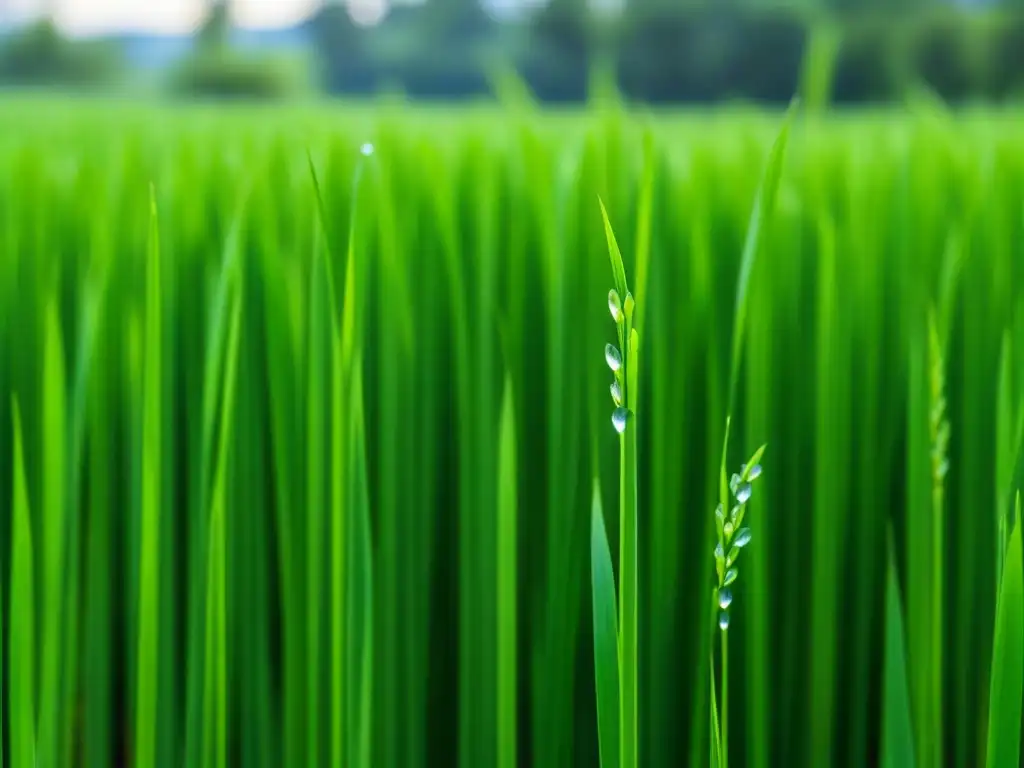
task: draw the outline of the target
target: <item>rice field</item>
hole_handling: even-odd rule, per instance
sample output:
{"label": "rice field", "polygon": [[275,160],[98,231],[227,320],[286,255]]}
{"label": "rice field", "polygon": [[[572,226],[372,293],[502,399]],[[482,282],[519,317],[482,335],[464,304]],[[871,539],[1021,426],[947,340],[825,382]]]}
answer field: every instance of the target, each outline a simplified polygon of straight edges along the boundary
{"label": "rice field", "polygon": [[[778,161],[777,187],[765,171],[784,116],[751,110],[650,115],[606,106],[560,114],[517,108],[299,107],[289,110],[7,99],[0,104],[0,533],[3,763],[10,766],[725,766],[1002,766],[1019,764],[1024,642],[1024,567],[1016,506],[1024,416],[1024,141],[1017,114],[950,113],[926,103],[872,115],[797,113]],[[619,250],[639,355],[608,312]],[[606,343],[624,355],[626,414],[616,424]],[[727,514],[742,495],[745,546]]]}

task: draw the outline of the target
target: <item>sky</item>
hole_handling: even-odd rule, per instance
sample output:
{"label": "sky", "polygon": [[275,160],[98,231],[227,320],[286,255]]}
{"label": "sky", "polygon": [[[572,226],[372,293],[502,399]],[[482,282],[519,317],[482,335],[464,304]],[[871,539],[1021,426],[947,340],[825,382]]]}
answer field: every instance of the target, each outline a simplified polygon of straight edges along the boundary
{"label": "sky", "polygon": [[[208,3],[204,0],[0,0],[0,23],[21,20],[39,15],[48,5],[56,8],[57,24],[70,35],[87,35],[115,31],[146,31],[168,33],[186,32],[195,29],[201,21]],[[305,18],[319,4],[317,0],[230,0],[233,23],[241,27],[254,28],[284,26]]]}

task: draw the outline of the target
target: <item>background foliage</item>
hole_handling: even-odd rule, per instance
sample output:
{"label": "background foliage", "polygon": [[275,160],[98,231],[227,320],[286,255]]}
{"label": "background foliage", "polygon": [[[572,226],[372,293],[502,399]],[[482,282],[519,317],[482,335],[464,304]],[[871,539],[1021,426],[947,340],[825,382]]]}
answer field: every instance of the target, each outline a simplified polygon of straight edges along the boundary
{"label": "background foliage", "polygon": [[[649,280],[638,291],[644,349],[639,414],[641,764],[703,764],[708,752],[708,649],[714,512],[737,268],[756,183],[779,120],[758,111],[632,118],[610,107],[572,114],[409,111],[383,103],[376,109],[155,108],[5,101],[0,146],[0,553],[2,565],[4,759],[19,768],[33,744],[63,764],[106,765],[151,754],[155,764],[313,765],[345,751],[359,765],[492,765],[511,732],[526,764],[595,766],[598,754],[588,553],[595,476],[612,546],[617,553],[617,457],[603,348],[613,331],[606,302],[611,279],[597,195],[606,203],[631,275],[635,273],[640,179],[652,173]],[[969,113],[954,118],[921,101],[908,111],[845,118],[810,113],[794,126],[778,199],[753,276],[730,467],[766,441],[765,472],[747,515],[756,537],[746,552],[731,623],[731,754],[734,765],[871,765],[880,752],[889,530],[905,616],[930,618],[937,593],[942,621],[907,621],[906,653],[916,742],[958,767],[984,762],[1002,514],[1018,477],[1014,435],[1024,363],[1020,241],[1024,148],[1013,115]],[[930,453],[935,391],[944,396],[950,432],[944,506],[935,510]],[[936,524],[945,538],[937,561],[926,560]],[[941,711],[923,708],[936,671]],[[322,194],[322,216],[305,151],[308,145]],[[510,658],[506,627],[515,626],[515,665]]]}
{"label": "background foliage", "polygon": [[[578,0],[553,0],[500,15],[471,0],[435,0],[417,5],[390,5],[383,0],[387,11],[380,23],[369,27],[357,25],[343,3],[328,2],[300,25],[266,34],[261,45],[236,45],[227,2],[212,2],[206,21],[193,38],[180,39],[181,55],[157,81],[180,95],[229,95],[271,100],[302,95],[312,89],[335,95],[399,90],[414,98],[455,100],[493,95],[496,70],[515,70],[540,100],[553,103],[580,102],[593,95],[592,80],[595,72],[609,72],[626,99],[654,104],[747,101],[784,105],[795,92],[807,47],[816,36],[832,40],[828,54],[835,71],[830,83],[833,100],[840,104],[885,103],[902,100],[908,92],[924,85],[951,103],[1018,100],[1024,81],[1024,60],[1019,54],[1024,36],[1024,14],[1018,3],[976,6],[921,0],[878,3],[867,0],[827,3],[694,2],[668,3],[657,0],[634,0],[617,9],[596,10]],[[115,87],[134,80],[141,51],[169,43],[167,39],[126,35],[86,41],[64,39],[48,21],[0,36],[0,84]]]}

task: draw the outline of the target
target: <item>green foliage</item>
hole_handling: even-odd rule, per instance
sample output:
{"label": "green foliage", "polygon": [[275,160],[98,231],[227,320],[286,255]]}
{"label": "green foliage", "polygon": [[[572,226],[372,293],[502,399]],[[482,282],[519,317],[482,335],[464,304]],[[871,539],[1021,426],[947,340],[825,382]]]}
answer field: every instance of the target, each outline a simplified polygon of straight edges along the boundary
{"label": "green foliage", "polygon": [[[591,112],[298,108],[283,111],[24,100],[6,102],[0,168],[0,446],[4,761],[18,768],[59,744],[61,765],[266,765],[497,765],[499,755],[540,766],[622,765],[618,697],[635,682],[636,763],[657,768],[718,760],[715,714],[727,709],[730,765],[872,765],[895,730],[886,722],[902,644],[915,756],[922,765],[979,766],[1013,737],[1012,598],[1020,534],[1008,496],[1020,479],[1022,313],[1019,223],[1024,141],[1006,114],[930,110],[855,116],[824,113],[792,123],[772,210],[742,254],[781,117],[752,111],[635,117],[608,106]],[[727,415],[733,467],[767,442],[771,461],[745,513],[756,539],[740,556],[728,642],[728,705],[709,683],[711,599],[709,559]],[[604,346],[613,340],[623,354],[636,514],[616,515],[623,447],[613,431]],[[617,687],[629,618],[612,595],[633,569],[635,676]],[[609,323],[610,250],[621,255],[622,339]],[[899,573],[903,643],[894,634],[891,568]],[[150,183],[161,222],[151,233]],[[739,357],[731,338],[744,306]],[[999,569],[1000,524],[1009,548]]]}
{"label": "green foliage", "polygon": [[1020,499],[1018,494],[1016,504],[1018,521],[1010,538],[1006,561],[1001,575],[994,640],[989,708],[989,720],[986,764],[990,767],[1018,763],[1020,758],[1022,701],[1024,699],[1024,556],[1020,520]]}
{"label": "green foliage", "polygon": [[591,551],[592,591],[594,626],[595,689],[601,768],[617,768],[620,764],[619,691],[619,647],[616,608],[616,590],[610,551],[605,526],[599,484],[595,482],[593,505],[591,515]]}
{"label": "green foliage", "polygon": [[308,89],[310,76],[307,63],[302,57],[257,55],[237,51],[224,47],[200,48],[182,62],[170,73],[169,86],[173,95],[258,100],[279,100],[298,96]]}
{"label": "green foliage", "polygon": [[112,81],[123,65],[115,47],[105,42],[75,41],[65,38],[53,23],[45,20],[31,25],[0,39],[0,85],[56,86],[96,86]]}
{"label": "green foliage", "polygon": [[915,768],[914,747],[907,670],[905,656],[906,651],[903,613],[894,550],[890,539],[888,543],[889,561],[886,578],[885,621],[884,679],[881,764],[887,768]]}

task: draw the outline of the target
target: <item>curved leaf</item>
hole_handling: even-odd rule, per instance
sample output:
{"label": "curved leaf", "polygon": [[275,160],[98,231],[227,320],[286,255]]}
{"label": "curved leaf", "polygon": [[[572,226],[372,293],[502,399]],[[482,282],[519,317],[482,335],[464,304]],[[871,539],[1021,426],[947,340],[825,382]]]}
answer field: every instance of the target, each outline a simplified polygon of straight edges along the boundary
{"label": "curved leaf", "polygon": [[595,669],[601,768],[616,768],[619,764],[619,687],[618,664],[618,635],[616,613],[615,584],[610,552],[605,527],[599,487],[595,478],[592,509],[591,550]]}

